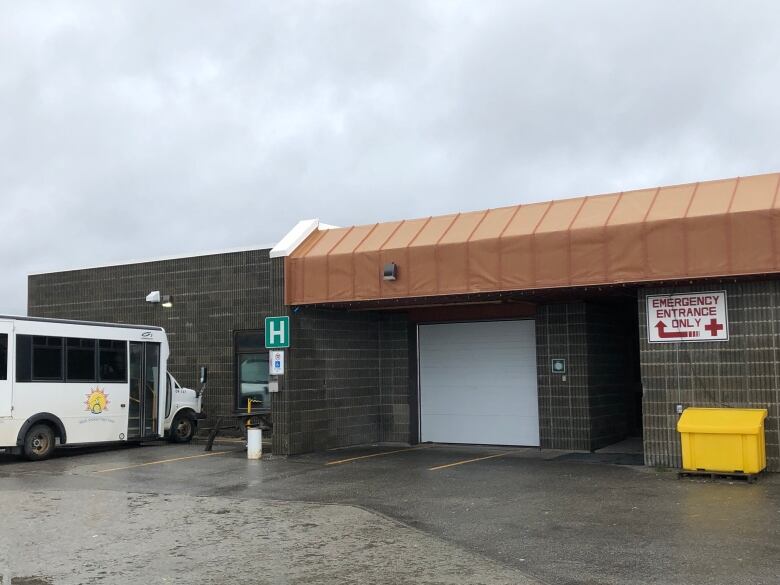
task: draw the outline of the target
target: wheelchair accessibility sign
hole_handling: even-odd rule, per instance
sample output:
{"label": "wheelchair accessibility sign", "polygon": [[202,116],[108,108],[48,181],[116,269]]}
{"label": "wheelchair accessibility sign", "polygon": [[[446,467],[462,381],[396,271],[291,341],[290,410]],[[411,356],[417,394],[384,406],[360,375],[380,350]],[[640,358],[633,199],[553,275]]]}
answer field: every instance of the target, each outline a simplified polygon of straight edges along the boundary
{"label": "wheelchair accessibility sign", "polygon": [[284,351],[280,350],[269,351],[269,375],[284,375]]}

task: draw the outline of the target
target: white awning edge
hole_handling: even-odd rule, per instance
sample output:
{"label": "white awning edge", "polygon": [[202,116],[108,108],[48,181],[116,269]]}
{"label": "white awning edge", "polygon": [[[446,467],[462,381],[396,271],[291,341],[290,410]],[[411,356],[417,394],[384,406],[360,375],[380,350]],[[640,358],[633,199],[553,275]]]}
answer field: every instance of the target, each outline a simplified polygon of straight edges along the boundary
{"label": "white awning edge", "polygon": [[309,219],[300,221],[270,250],[269,254],[270,258],[286,257],[293,253],[301,243],[316,230],[334,229],[336,226],[320,223],[319,219]]}

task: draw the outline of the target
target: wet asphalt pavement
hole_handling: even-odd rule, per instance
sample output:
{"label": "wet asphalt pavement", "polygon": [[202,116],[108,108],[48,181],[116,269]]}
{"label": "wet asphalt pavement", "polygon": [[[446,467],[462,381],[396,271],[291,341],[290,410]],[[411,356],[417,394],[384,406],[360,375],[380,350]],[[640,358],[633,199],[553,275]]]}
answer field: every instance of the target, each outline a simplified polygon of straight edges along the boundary
{"label": "wet asphalt pavement", "polygon": [[364,447],[296,457],[247,461],[239,443],[222,443],[213,454],[204,454],[202,445],[175,446],[164,444],[106,450],[66,452],[48,462],[28,463],[0,455],[0,573],[8,584],[15,577],[35,577],[26,583],[163,583],[183,580],[207,583],[480,583],[588,585],[646,584],[780,584],[780,475],[767,475],[752,485],[740,481],[678,480],[675,473],[640,467],[594,463],[553,451],[431,445],[416,447]]}

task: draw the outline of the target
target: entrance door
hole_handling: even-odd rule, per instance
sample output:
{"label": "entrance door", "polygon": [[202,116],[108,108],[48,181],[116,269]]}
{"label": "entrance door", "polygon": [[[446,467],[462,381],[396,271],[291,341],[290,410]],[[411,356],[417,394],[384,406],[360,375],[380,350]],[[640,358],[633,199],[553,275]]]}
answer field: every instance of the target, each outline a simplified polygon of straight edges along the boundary
{"label": "entrance door", "polygon": [[13,343],[13,323],[9,321],[0,321],[0,417],[10,417],[12,414],[12,373],[13,353],[12,349]]}
{"label": "entrance door", "polygon": [[127,439],[134,439],[158,436],[158,409],[160,374],[160,344],[151,342],[130,342],[130,376],[128,426]]}
{"label": "entrance door", "polygon": [[533,320],[420,325],[419,330],[420,434],[422,441],[461,443],[539,446],[539,437],[535,329]]}

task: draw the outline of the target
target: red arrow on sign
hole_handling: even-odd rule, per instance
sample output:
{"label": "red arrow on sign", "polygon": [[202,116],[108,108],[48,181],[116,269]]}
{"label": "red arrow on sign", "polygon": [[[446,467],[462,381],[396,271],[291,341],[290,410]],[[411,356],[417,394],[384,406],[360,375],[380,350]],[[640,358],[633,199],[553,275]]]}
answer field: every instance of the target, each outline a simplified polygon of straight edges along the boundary
{"label": "red arrow on sign", "polygon": [[697,336],[697,332],[693,331],[681,331],[667,332],[665,329],[665,324],[660,320],[655,326],[658,330],[658,334],[659,338],[664,339],[695,337]]}

